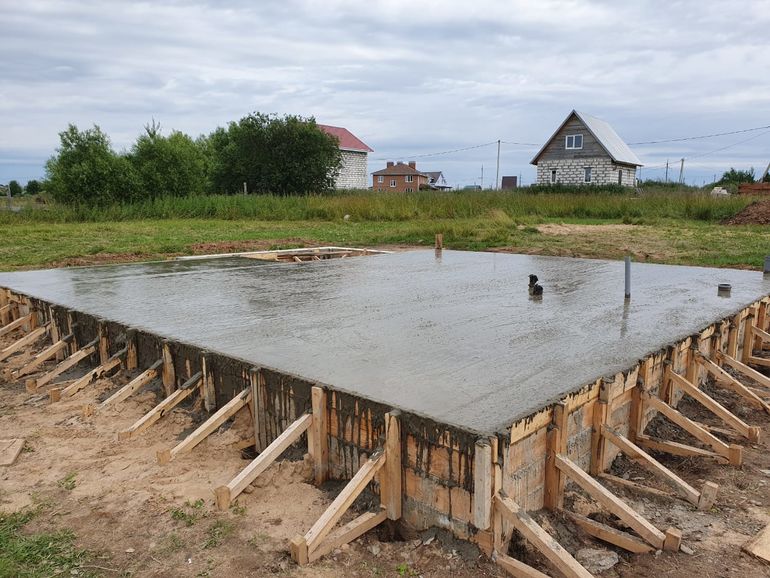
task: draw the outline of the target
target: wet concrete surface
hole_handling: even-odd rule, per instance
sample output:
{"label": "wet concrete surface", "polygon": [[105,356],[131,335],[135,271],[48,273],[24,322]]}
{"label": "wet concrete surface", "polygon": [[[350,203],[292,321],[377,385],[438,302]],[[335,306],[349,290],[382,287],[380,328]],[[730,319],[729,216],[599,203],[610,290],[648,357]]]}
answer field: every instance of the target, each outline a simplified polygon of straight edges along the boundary
{"label": "wet concrete surface", "polygon": [[[288,372],[471,431],[491,433],[600,377],[627,369],[644,356],[726,317],[770,292],[770,278],[760,272],[644,264],[632,265],[632,301],[624,305],[623,262],[505,254],[444,251],[439,259],[432,250],[294,264],[267,264],[242,258],[138,264],[7,273],[0,273],[0,286],[178,340]],[[531,298],[527,289],[529,273],[537,274],[545,291],[541,301]],[[718,283],[732,284],[730,298],[717,296]]]}

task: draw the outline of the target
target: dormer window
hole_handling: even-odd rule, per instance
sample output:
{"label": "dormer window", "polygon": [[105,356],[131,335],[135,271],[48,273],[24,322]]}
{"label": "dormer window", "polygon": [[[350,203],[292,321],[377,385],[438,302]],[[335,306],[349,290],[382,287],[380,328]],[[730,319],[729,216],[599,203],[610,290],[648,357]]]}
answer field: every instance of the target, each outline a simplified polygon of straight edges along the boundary
{"label": "dormer window", "polygon": [[567,135],[565,138],[565,149],[583,149],[583,134],[576,134],[574,135]]}

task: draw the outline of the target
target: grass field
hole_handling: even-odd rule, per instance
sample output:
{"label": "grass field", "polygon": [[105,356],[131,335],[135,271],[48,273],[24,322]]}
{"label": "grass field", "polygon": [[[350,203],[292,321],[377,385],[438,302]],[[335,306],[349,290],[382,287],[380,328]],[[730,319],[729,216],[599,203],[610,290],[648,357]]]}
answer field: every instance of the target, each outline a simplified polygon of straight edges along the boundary
{"label": "grass field", "polygon": [[547,194],[535,195],[488,192],[469,194],[427,192],[404,195],[375,195],[368,193],[314,197],[241,196],[162,200],[136,205],[76,209],[65,207],[31,208],[16,214],[0,213],[0,266],[1,270],[162,258],[171,255],[323,244],[362,246],[397,245],[432,245],[435,233],[443,233],[447,248],[478,250],[504,248],[520,252],[618,259],[629,252],[638,261],[759,268],[770,249],[770,231],[764,226],[724,226],[720,221],[738,212],[753,200],[745,197],[717,199],[702,194],[658,193],[640,196],[569,194]]}

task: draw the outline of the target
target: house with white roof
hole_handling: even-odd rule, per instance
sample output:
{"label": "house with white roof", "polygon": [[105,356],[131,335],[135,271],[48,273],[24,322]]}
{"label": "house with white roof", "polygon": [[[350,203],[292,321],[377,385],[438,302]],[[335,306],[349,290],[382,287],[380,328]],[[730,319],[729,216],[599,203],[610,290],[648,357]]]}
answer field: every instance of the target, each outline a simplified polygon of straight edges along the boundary
{"label": "house with white roof", "polygon": [[537,165],[537,185],[558,184],[572,185],[587,184],[604,185],[613,184],[631,187],[636,186],[636,170],[643,165],[637,157],[607,122],[583,113],[573,110],[532,160],[530,164]]}

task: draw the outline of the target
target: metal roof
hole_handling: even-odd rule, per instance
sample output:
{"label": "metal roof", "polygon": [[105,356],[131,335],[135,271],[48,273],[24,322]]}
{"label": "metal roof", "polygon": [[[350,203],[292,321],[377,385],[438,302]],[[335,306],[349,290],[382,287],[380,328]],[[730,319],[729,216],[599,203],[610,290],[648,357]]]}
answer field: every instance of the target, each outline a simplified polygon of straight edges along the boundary
{"label": "metal roof", "polygon": [[605,150],[615,162],[639,166],[643,166],[641,162],[638,158],[623,140],[618,135],[609,123],[590,115],[573,110],[544,145],[533,159],[530,164],[537,164],[537,160],[554,138],[569,120],[574,115],[584,124],[589,132],[595,137],[597,141]]}
{"label": "metal roof", "polygon": [[318,128],[324,132],[337,138],[339,142],[339,148],[342,150],[348,150],[358,152],[374,152],[371,148],[345,128],[321,124],[317,124]]}

